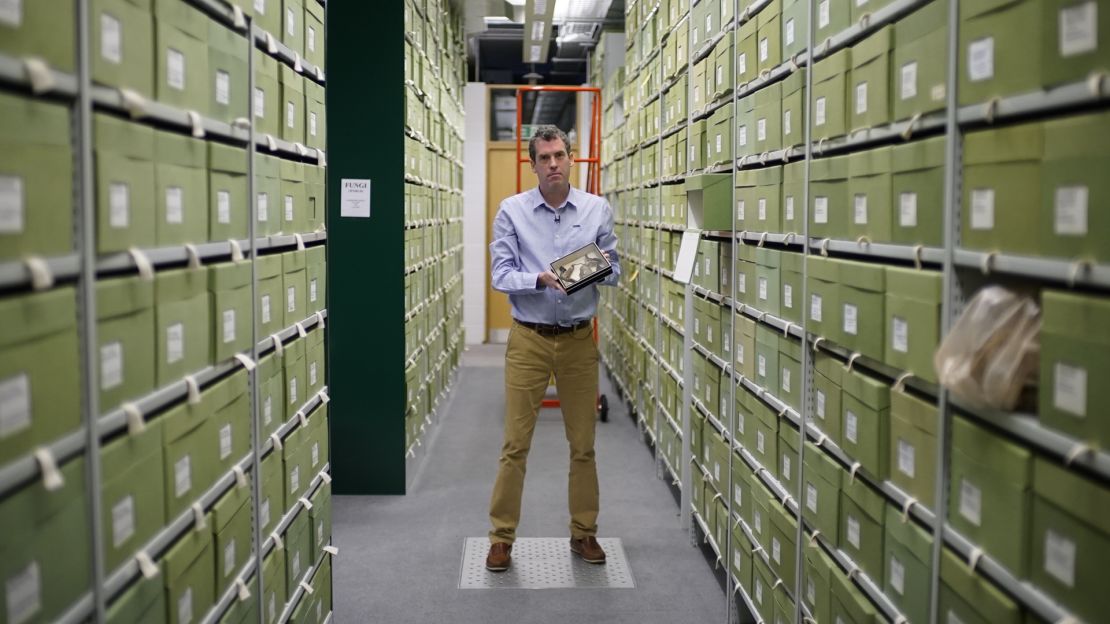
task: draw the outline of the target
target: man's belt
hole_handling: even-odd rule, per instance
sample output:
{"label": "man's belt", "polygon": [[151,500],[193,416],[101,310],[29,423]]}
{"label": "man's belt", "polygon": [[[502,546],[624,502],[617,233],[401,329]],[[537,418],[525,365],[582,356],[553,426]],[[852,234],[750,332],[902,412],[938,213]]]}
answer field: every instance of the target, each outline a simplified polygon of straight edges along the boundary
{"label": "man's belt", "polygon": [[514,319],[517,324],[532,330],[539,334],[548,336],[559,335],[576,331],[590,325],[591,320],[587,319],[570,326],[540,324],[527,322]]}

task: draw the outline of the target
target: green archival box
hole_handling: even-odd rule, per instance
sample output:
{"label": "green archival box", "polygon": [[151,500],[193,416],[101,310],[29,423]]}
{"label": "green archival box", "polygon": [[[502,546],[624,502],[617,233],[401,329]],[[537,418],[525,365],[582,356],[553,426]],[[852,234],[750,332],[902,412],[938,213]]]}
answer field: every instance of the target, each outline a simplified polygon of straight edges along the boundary
{"label": "green archival box", "polygon": [[840,503],[840,493],[844,472],[836,462],[819,448],[810,442],[806,442],[804,460],[804,478],[805,484],[802,509],[803,519],[812,527],[818,530],[835,543],[839,533]]}
{"label": "green archival box", "polygon": [[[166,621],[170,624],[186,624],[205,614],[216,601],[214,578],[215,560],[213,545],[213,537],[211,531],[188,531],[165,555]],[[208,524],[212,520],[210,512],[205,520]]]}
{"label": "green archival box", "polygon": [[782,505],[772,504],[769,510],[771,518],[771,547],[768,552],[772,569],[775,574],[786,582],[791,582],[796,577],[797,533],[797,520]]}
{"label": "green archival box", "polygon": [[845,482],[841,494],[841,518],[838,545],[841,550],[872,579],[879,583],[883,577],[884,565],[883,557],[885,510],[884,498],[861,479]]}
{"label": "green archival box", "polygon": [[191,505],[207,488],[214,476],[211,436],[212,424],[209,417],[212,408],[211,401],[203,394],[201,404],[195,406],[181,405],[172,409],[160,418],[163,422],[165,518],[174,519]]}
{"label": "green archival box", "polygon": [[851,580],[837,570],[833,570],[830,575],[833,579],[830,588],[830,609],[832,621],[850,622],[854,624],[872,624],[876,622],[885,621],[880,618],[870,600],[857,589]]}
{"label": "green archival box", "polygon": [[891,240],[896,243],[940,247],[944,245],[943,226],[944,221],[943,184],[946,137],[937,137],[894,146],[891,151],[892,181],[892,211]]}
{"label": "green archival box", "polygon": [[[285,577],[286,565],[286,551],[274,548],[265,557],[263,561],[263,573],[264,595],[262,599],[263,621],[267,624],[276,624],[282,612],[287,598]],[[269,0],[273,2],[277,0]]]}
{"label": "green archival box", "polygon": [[257,330],[259,336],[271,336],[286,328],[284,324],[285,294],[283,287],[282,256],[278,254],[260,256],[256,259],[257,267],[257,293],[259,298],[256,311],[259,321]]}
{"label": "green archival box", "polygon": [[781,149],[783,145],[782,136],[782,110],[783,104],[781,83],[776,82],[762,88],[754,94],[754,106],[752,114],[752,120],[754,124],[755,138],[753,146],[754,151],[761,154]]}
{"label": "green archival box", "polygon": [[895,507],[888,505],[886,511],[884,553],[885,570],[882,586],[886,594],[911,622],[927,622],[929,618],[932,551],[933,540],[930,533],[920,527],[912,520],[903,520],[901,511]]}
{"label": "green archival box", "polygon": [[305,106],[306,113],[305,128],[305,140],[308,147],[320,149],[326,149],[326,115],[324,87],[307,78],[304,83],[306,99]]}
{"label": "green archival box", "polygon": [[97,295],[97,336],[99,344],[99,406],[101,413],[106,413],[124,401],[140,397],[155,388],[155,358],[154,283],[135,277],[99,280],[96,285]]}
{"label": "green archival box", "polygon": [[831,622],[830,590],[834,565],[820,548],[807,548],[805,552],[803,587],[801,594],[805,605],[809,610],[814,619],[819,623]]}
{"label": "green archival box", "polygon": [[1110,405],[1110,394],[1104,384],[1098,383],[1099,373],[1110,367],[1110,332],[1105,321],[1110,313],[1110,306],[1104,298],[1045,289],[1042,297],[1043,321],[1041,336],[1039,415],[1044,425],[1077,438],[1097,448],[1104,448],[1110,441],[1110,423],[1100,416]]}
{"label": "green archival box", "polygon": [[841,263],[815,255],[805,255],[809,301],[804,303],[808,331],[836,342],[840,342],[840,273]]}
{"label": "green archival box", "polygon": [[758,612],[758,617],[764,622],[773,622],[774,598],[777,577],[761,556],[753,556],[753,578],[751,598]]}
{"label": "green archival box", "polygon": [[930,3],[894,24],[894,46],[891,77],[891,99],[893,103],[893,120],[903,120],[919,114],[923,115],[943,110],[946,104],[946,83],[947,7],[937,3]]}
{"label": "green archival box", "polygon": [[1042,10],[1043,0],[967,0],[960,4],[959,46],[960,50],[958,93],[960,106],[984,103],[992,99],[1038,90],[1042,85],[1042,39],[1049,28]]}
{"label": "green archival box", "polygon": [[207,241],[209,232],[208,176],[207,147],[205,142],[179,133],[155,132],[155,154],[156,240],[159,247]]}
{"label": "green archival box", "polygon": [[194,373],[213,363],[211,338],[212,324],[210,320],[212,311],[208,289],[208,267],[197,269],[182,269],[158,273],[155,280],[155,324],[157,349],[156,380],[158,385],[164,385]]}
{"label": "green archival box", "polygon": [[1021,607],[1003,592],[981,575],[969,569],[966,560],[958,556],[950,549],[944,548],[941,556],[940,567],[940,576],[941,582],[939,595],[938,616],[946,621],[958,621],[967,624],[1017,624],[1027,621],[1023,616]]}
{"label": "green archival box", "polygon": [[928,501],[934,501],[936,495],[935,488],[938,414],[936,405],[903,392],[891,392],[889,466],[888,471],[892,482],[907,493],[930,508],[936,507]]}
{"label": "green archival box", "polygon": [[[820,60],[813,66],[813,123],[812,132],[815,139],[826,139],[843,135],[847,133],[847,82],[849,75],[851,49],[847,48]],[[818,4],[833,1],[847,3],[847,0],[817,0]]]}
{"label": "green archival box", "polygon": [[304,143],[305,139],[305,78],[291,67],[283,63],[280,66],[281,110],[281,139],[296,143]]}
{"label": "green archival box", "polygon": [[924,271],[890,266],[886,267],[885,324],[887,331],[883,360],[888,364],[899,369],[912,372],[917,377],[935,383],[937,379],[933,363],[933,355],[940,343],[940,321],[942,302],[942,273],[934,271]]}
{"label": "green archival box", "polygon": [[250,557],[252,551],[251,530],[251,517],[252,511],[249,479],[247,485],[234,487],[230,490],[217,502],[212,511],[215,565],[216,596],[220,596],[231,586],[243,565]]}
{"label": "green archival box", "polygon": [[757,55],[757,20],[750,19],[741,24],[736,35],[736,47],[735,51],[736,57],[735,65],[736,75],[736,85],[742,86],[756,79],[759,74]]}
{"label": "green archival box", "polygon": [[304,173],[305,167],[302,163],[294,161],[281,159],[280,166],[281,213],[280,211],[281,232],[285,234],[306,233],[309,220],[309,216],[307,212],[306,189]]}
{"label": "green archival box", "polygon": [[893,26],[885,26],[851,48],[851,67],[847,93],[849,118],[848,128],[852,130],[877,126],[889,123],[891,117],[890,66],[893,35]]}
{"label": "green archival box", "polygon": [[34,0],[26,3],[21,1],[6,4],[0,20],[0,47],[4,52],[16,57],[31,57],[40,58],[52,67],[71,74],[75,72],[74,62],[76,48],[75,33],[72,27],[76,23],[75,6],[67,0]]}
{"label": "green archival box", "polygon": [[841,322],[839,336],[841,344],[849,349],[880,360],[884,353],[885,338],[884,323],[884,300],[886,271],[884,266],[875,264],[851,261],[843,261],[840,272],[841,286],[839,290],[840,302],[840,318]]}
{"label": "green archival box", "polygon": [[13,260],[26,255],[58,256],[73,249],[73,154],[70,136],[70,115],[65,107],[43,101],[0,93],[0,115],[4,120],[4,130],[0,142],[0,201],[0,260]]}
{"label": "green archival box", "polygon": [[213,412],[211,416],[212,426],[208,443],[212,451],[212,467],[214,480],[228,473],[235,464],[250,452],[250,397],[248,393],[248,378],[245,370],[240,370],[228,378],[217,383],[206,392],[214,395],[211,400]]}
{"label": "green archival box", "polygon": [[841,446],[846,453],[879,479],[886,479],[889,466],[889,435],[890,387],[884,382],[849,371],[842,376],[842,402],[843,414]]}
{"label": "green archival box", "polygon": [[102,253],[124,251],[131,247],[150,248],[156,245],[155,212],[155,154],[154,131],[151,127],[134,123],[101,113],[94,113],[93,122],[97,226],[97,252]]}
{"label": "green archival box", "polygon": [[819,352],[815,354],[814,397],[815,404],[814,413],[817,418],[815,422],[823,433],[831,440],[839,446],[841,442],[842,416],[842,378],[848,374],[844,365],[834,358],[826,353]]}
{"label": "green archival box", "polygon": [[176,8],[171,0],[155,0],[155,97],[159,102],[188,110],[203,112],[208,110],[210,100],[208,31],[207,16],[191,6],[180,2]]}
{"label": "green archival box", "polygon": [[129,89],[146,98],[154,98],[155,55],[154,50],[154,25],[151,12],[151,0],[91,0],[91,31],[93,55],[91,59],[92,79],[94,83],[112,87]]}
{"label": "green archival box", "polygon": [[1040,22],[1044,25],[1041,56],[1043,84],[1047,86],[1056,86],[1064,83],[1081,81],[1095,71],[1105,71],[1110,60],[1110,48],[1105,39],[1105,34],[1110,31],[1110,13],[1095,0],[1076,1],[1072,0],[1042,0],[1043,14]]}
{"label": "green archival box", "polygon": [[102,537],[105,555],[105,570],[114,570],[145,545],[148,540],[166,524],[164,504],[165,494],[162,419],[155,419],[139,434],[119,436],[101,448],[102,482],[100,486],[102,526]]}
{"label": "green archival box", "polygon": [[208,182],[209,226],[208,239],[214,241],[221,241],[231,239],[241,240],[247,238],[249,233],[250,203],[248,197],[248,153],[243,149],[210,142],[207,144],[209,161]]}
{"label": "green archival box", "polygon": [[1042,161],[1044,154],[1044,123],[1035,122],[992,130],[970,132],[965,135],[964,150],[962,230],[962,245],[970,249],[1009,252],[1030,255],[1040,255],[1041,238],[1038,228],[1029,226],[1039,213],[1042,190]]}
{"label": "green archival box", "polygon": [[248,68],[248,53],[251,47],[242,35],[229,29],[215,20],[210,20],[208,28],[209,62],[209,81],[211,98],[207,109],[210,116],[225,123],[231,123],[238,118],[249,117],[250,113],[248,107],[250,102]]}
{"label": "green archival box", "polygon": [[805,204],[803,197],[805,186],[805,162],[795,162],[783,165],[783,172],[781,190],[781,231],[797,234],[804,231],[805,212],[803,208]]}
{"label": "green archival box", "polygon": [[263,237],[281,232],[282,183],[281,176],[281,162],[278,158],[261,154],[256,154],[255,163],[255,205],[257,216],[255,236]]}
{"label": "green archival box", "polygon": [[776,394],[780,400],[796,410],[802,410],[802,345],[796,338],[785,336],[779,336],[779,368],[780,372],[778,389]]}
{"label": "green archival box", "polygon": [[155,562],[159,569],[159,575],[149,579],[141,578],[112,603],[107,605],[106,620],[109,624],[128,624],[136,622],[159,621],[166,619],[166,600],[160,563]]}
{"label": "green archival box", "polygon": [[290,251],[282,254],[283,291],[284,326],[288,327],[305,320],[308,316],[306,305],[307,286],[305,265],[306,253],[302,251]]}
{"label": "green archival box", "polygon": [[282,18],[281,41],[299,56],[303,56],[305,52],[304,47],[304,37],[305,33],[304,26],[305,13],[304,0],[281,0],[282,8]]}
{"label": "green archival box", "polygon": [[1084,258],[1099,262],[1110,262],[1110,238],[1101,234],[1110,230],[1110,215],[1094,207],[1104,205],[1110,195],[1110,183],[1102,174],[1110,164],[1110,150],[1101,138],[1110,133],[1110,114],[1102,113],[1073,116],[1050,120],[1045,123],[1045,151],[1041,170],[1043,183],[1041,192],[1039,233],[1042,253],[1059,258]]}
{"label": "green archival box", "polygon": [[782,62],[781,54],[782,50],[782,43],[781,8],[782,0],[772,0],[756,15],[757,25],[757,48],[758,68],[759,72],[772,70]]}
{"label": "green archival box", "polygon": [[[283,115],[283,108],[279,84],[280,76],[279,67],[280,61],[260,50],[255,50],[255,84],[251,107],[253,113],[256,133],[278,137]],[[278,0],[265,0],[275,4]]]}
{"label": "green archival box", "polygon": [[731,229],[732,225],[731,214],[731,190],[730,186],[731,178],[730,174],[704,174],[687,178],[686,186],[691,205],[697,206],[699,194],[702,213],[702,229],[711,231],[720,230],[726,231]]}
{"label": "green archival box", "polygon": [[[780,269],[781,257],[783,253],[791,253],[767,248],[757,248],[755,253],[756,265],[756,289],[755,306],[759,311],[778,316],[780,312],[781,274]],[[777,388],[777,383],[767,387],[772,388]],[[777,381],[777,370],[774,375]]]}
{"label": "green archival box", "polygon": [[804,128],[806,104],[804,95],[807,69],[803,67],[789,75],[782,83],[782,146],[787,147],[801,145],[804,141]]}
{"label": "green archival box", "polygon": [[861,240],[861,236],[873,242],[886,242],[892,239],[892,180],[891,171],[892,147],[881,147],[849,155],[848,213],[846,233],[849,240]]}
{"label": "green archival box", "polygon": [[848,231],[848,198],[849,156],[836,156],[811,161],[811,201],[809,215],[809,237],[814,238],[845,238]]}

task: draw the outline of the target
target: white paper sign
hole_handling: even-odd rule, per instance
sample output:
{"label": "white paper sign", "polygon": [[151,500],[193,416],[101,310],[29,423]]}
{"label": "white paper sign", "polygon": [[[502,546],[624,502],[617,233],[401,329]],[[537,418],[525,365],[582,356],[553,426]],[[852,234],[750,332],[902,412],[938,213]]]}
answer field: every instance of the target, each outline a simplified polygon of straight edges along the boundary
{"label": "white paper sign", "polygon": [[815,104],[814,125],[819,126],[823,126],[826,122],[826,97],[820,97],[816,99]]}
{"label": "white paper sign", "polygon": [[1049,529],[1046,533],[1044,549],[1045,571],[1070,588],[1074,588],[1076,554],[1077,550],[1075,542]]}
{"label": "white paper sign", "polygon": [[1054,196],[1054,225],[1055,233],[1059,235],[1086,236],[1088,232],[1088,187],[1083,185],[1057,187]]}
{"label": "white paper sign", "polygon": [[221,190],[217,192],[217,222],[223,224],[229,224],[231,208],[230,203],[230,193],[227,191]]}
{"label": "white paper sign", "polygon": [[257,218],[259,222],[268,222],[268,193],[257,193],[256,204]]}
{"label": "white paper sign", "polygon": [[810,318],[816,322],[822,322],[822,317],[823,301],[821,296],[817,294],[811,294]]}
{"label": "white paper sign", "polygon": [[959,514],[965,518],[977,527],[981,525],[981,490],[965,478],[961,480],[959,508]]}
{"label": "white paper sign", "polygon": [[1059,38],[1059,51],[1061,57],[1066,58],[1094,51],[1098,49],[1098,26],[1097,3],[1093,1],[1089,1],[1082,4],[1060,9],[1058,16]]}
{"label": "white paper sign", "polygon": [[232,429],[231,424],[226,424],[219,430],[219,456],[221,461],[227,459],[230,455],[232,451]]}
{"label": "white paper sign", "polygon": [[783,116],[783,135],[790,135],[792,131],[792,110],[785,110]]}
{"label": "white paper sign", "polygon": [[341,180],[341,216],[348,217],[369,218],[371,214],[371,179],[348,179]]}
{"label": "white paper sign", "polygon": [[900,91],[900,100],[906,100],[916,97],[917,93],[917,61],[911,61],[902,66],[901,70]]}
{"label": "white paper sign", "polygon": [[819,419],[824,420],[826,416],[826,406],[827,402],[826,395],[822,390],[816,390],[817,415]]}
{"label": "white paper sign", "polygon": [[101,346],[100,350],[101,366],[101,390],[108,390],[119,386],[123,380],[123,358],[122,345],[118,340]]}
{"label": "white paper sign", "polygon": [[225,547],[224,554],[224,576],[226,577],[235,571],[236,555],[236,542],[233,538]]}
{"label": "white paper sign", "polygon": [[177,606],[178,620],[179,624],[191,624],[193,617],[193,590],[190,585],[179,598]]}
{"label": "white paper sign", "polygon": [[899,194],[899,222],[901,227],[911,228],[917,226],[917,194],[913,192],[903,192]]}
{"label": "white paper sign", "polygon": [[191,457],[186,455],[179,460],[174,464],[175,484],[175,498],[179,498],[191,489]]}
{"label": "white paper sign", "polygon": [[970,221],[971,228],[977,230],[986,230],[993,229],[994,225],[994,218],[995,194],[993,189],[972,189],[971,196],[972,209]]}
{"label": "white paper sign", "polygon": [[856,86],[855,93],[855,113],[858,115],[867,113],[868,108],[867,104],[868,82],[861,82]]}
{"label": "white paper sign", "polygon": [[1070,365],[1060,362],[1055,362],[1053,369],[1054,378],[1053,391],[1053,401],[1054,407],[1080,417],[1086,417],[1087,393],[1087,372],[1084,368]]}
{"label": "white paper sign", "polygon": [[787,20],[784,26],[784,36],[786,45],[791,45],[794,43],[795,35],[795,22],[793,18]]}
{"label": "white paper sign", "polygon": [[818,28],[824,28],[828,26],[830,22],[830,4],[829,0],[821,0],[818,5]]}
{"label": "white paper sign", "polygon": [[265,118],[265,90],[256,87],[254,93],[254,100],[253,104],[254,116],[257,118]]}
{"label": "white paper sign", "polygon": [[120,21],[113,16],[107,13],[102,13],[100,17],[101,35],[101,55],[103,59],[113,64],[120,64],[122,60],[122,30]]}
{"label": "white paper sign", "polygon": [[783,304],[786,308],[793,309],[792,300],[792,286],[788,284],[783,284]]}
{"label": "white paper sign", "polygon": [[270,295],[262,295],[261,302],[261,315],[263,324],[267,324],[271,322],[271,308]]}
{"label": "white paper sign", "polygon": [[993,61],[994,43],[993,37],[987,37],[970,42],[968,52],[968,75],[972,83],[990,79],[994,76],[994,65]]}

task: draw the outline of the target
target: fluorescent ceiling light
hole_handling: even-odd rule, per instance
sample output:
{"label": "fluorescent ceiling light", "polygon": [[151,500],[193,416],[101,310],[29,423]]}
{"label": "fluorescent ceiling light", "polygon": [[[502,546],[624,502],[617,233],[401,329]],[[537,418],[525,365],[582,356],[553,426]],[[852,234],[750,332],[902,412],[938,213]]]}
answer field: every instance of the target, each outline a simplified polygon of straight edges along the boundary
{"label": "fluorescent ceiling light", "polygon": [[504,0],[509,4],[515,6],[523,6],[526,4],[526,0]]}

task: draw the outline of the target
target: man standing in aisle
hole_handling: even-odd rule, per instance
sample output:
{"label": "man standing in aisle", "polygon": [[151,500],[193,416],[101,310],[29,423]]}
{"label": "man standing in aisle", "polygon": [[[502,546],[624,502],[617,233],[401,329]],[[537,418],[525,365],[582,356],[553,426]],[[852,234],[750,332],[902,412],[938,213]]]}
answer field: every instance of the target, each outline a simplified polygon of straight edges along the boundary
{"label": "man standing in aisle", "polygon": [[606,200],[571,187],[569,177],[573,159],[567,134],[553,126],[540,126],[529,143],[530,166],[537,177],[538,187],[503,200],[494,221],[491,248],[492,288],[509,295],[513,319],[507,347],[505,369],[506,408],[503,445],[490,506],[490,549],[485,566],[492,571],[507,571],[511,562],[511,549],[519,521],[526,462],[541,403],[550,379],[554,375],[570,451],[568,495],[570,516],[570,550],[589,563],[604,563],[607,556],[596,540],[599,492],[594,448],[599,355],[593,338],[592,321],[599,300],[596,284],[567,295],[548,265],[553,261],[594,241],[613,265],[613,273],[597,284],[616,285],[620,276],[612,210]]}

